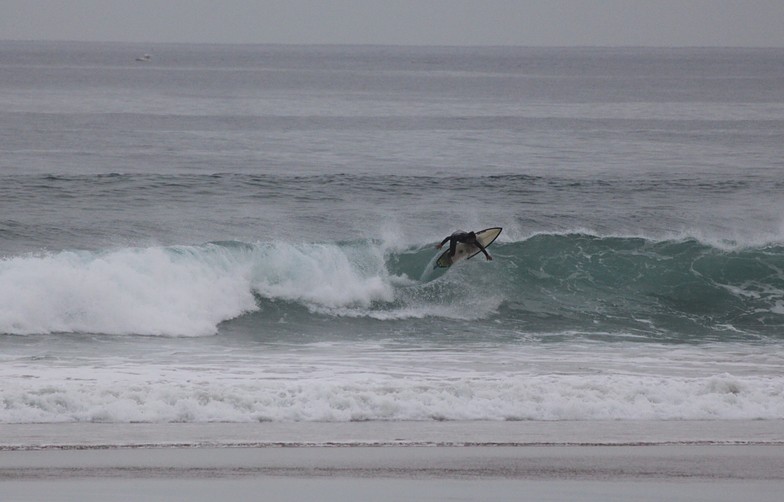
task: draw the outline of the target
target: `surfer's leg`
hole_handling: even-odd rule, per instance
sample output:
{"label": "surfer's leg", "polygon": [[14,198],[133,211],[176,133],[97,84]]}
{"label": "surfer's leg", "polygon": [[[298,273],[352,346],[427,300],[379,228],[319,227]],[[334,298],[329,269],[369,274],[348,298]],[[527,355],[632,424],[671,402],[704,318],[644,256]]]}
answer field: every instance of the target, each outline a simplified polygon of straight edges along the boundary
{"label": "surfer's leg", "polygon": [[456,249],[457,239],[453,238],[450,241],[449,255],[452,257],[455,256]]}

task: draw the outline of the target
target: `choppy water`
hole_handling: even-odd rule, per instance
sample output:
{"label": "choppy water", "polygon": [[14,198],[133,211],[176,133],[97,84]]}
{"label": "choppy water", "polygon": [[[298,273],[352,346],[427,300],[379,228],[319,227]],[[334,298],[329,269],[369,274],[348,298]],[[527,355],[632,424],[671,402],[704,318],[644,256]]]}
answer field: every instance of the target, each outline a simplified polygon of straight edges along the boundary
{"label": "choppy water", "polygon": [[[564,49],[221,46],[18,43],[0,42],[0,329],[1,421],[232,421],[679,419],[784,418],[784,97],[784,51],[755,49]],[[478,257],[444,272],[433,268],[434,244],[457,228],[477,229],[504,226],[489,263]],[[154,54],[150,63],[133,60],[145,51]]]}

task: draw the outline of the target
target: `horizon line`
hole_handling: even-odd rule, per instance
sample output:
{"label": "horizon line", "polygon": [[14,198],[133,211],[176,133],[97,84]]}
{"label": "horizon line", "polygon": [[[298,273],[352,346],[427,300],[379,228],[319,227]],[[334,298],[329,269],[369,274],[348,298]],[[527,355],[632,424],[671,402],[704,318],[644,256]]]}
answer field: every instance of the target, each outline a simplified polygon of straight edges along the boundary
{"label": "horizon line", "polygon": [[8,39],[0,38],[0,43],[38,43],[91,44],[159,45],[192,45],[215,46],[268,46],[291,47],[388,47],[411,48],[510,48],[533,49],[784,49],[784,45],[780,46],[733,45],[657,45],[594,44],[578,45],[510,44],[415,44],[393,43],[323,42],[202,42],[172,41],[135,41],[113,40],[39,39]]}

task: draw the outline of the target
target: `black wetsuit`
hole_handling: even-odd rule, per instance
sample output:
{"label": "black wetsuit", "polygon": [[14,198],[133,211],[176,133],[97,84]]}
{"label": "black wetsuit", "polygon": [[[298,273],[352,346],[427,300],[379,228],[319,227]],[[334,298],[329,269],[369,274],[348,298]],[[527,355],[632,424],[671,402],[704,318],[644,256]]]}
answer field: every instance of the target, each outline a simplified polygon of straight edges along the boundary
{"label": "black wetsuit", "polygon": [[455,254],[457,242],[476,245],[486,257],[489,260],[490,256],[483,245],[477,240],[475,232],[456,231],[451,235],[445,238],[441,243],[441,247],[448,241],[450,242],[449,255],[452,258]]}

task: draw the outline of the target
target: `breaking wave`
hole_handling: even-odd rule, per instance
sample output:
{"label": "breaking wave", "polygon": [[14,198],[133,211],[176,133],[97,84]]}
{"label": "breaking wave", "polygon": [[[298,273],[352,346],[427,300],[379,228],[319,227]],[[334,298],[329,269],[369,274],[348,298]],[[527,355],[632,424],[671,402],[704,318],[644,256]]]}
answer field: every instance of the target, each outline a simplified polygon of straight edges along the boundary
{"label": "breaking wave", "polygon": [[497,260],[487,264],[480,257],[457,265],[447,272],[431,270],[435,253],[431,243],[390,251],[383,242],[370,240],[338,243],[266,243],[218,242],[195,246],[128,248],[99,251],[68,251],[9,257],[0,260],[0,333],[25,335],[60,332],[186,336],[215,335],[221,323],[256,311],[269,302],[309,315],[394,320],[431,317],[469,320],[495,318],[511,329],[534,332],[597,329],[655,336],[670,333],[700,337],[719,332],[747,336],[784,337],[784,246],[776,244],[726,249],[692,239],[656,240],[634,237],[606,237],[584,234],[542,234],[516,241],[498,242],[491,249]]}

